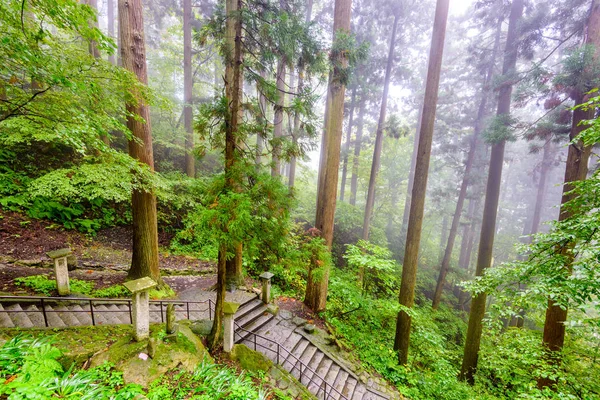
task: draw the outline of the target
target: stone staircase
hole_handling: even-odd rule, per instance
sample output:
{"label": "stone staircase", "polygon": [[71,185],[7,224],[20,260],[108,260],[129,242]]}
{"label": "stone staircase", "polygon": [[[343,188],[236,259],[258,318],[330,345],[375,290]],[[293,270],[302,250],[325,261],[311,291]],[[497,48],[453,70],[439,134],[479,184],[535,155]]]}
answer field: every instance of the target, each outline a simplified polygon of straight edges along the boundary
{"label": "stone staircase", "polygon": [[[252,297],[243,301],[235,315],[236,331],[236,343],[241,343],[264,354],[274,362],[279,364],[291,374],[319,399],[332,400],[367,400],[400,399],[400,394],[382,385],[381,381],[352,370],[348,363],[328,350],[323,344],[316,341],[302,329],[302,325],[289,318],[277,317],[268,312],[268,307],[257,297]],[[129,303],[125,300],[93,299],[91,306],[89,300],[44,299],[45,319],[40,300],[22,299],[8,299],[0,298],[0,328],[22,328],[45,327],[57,328],[73,326],[125,324],[131,324]],[[208,303],[183,303],[175,304],[176,320],[187,319],[196,320],[209,319]],[[166,317],[166,301],[161,302],[155,301],[150,304],[150,320],[154,323],[162,322]],[[90,307],[93,307],[93,321]]]}
{"label": "stone staircase", "polygon": [[[10,328],[17,327],[22,328],[45,327],[58,328],[74,326],[128,324],[132,322],[128,300],[93,299],[92,304],[85,300],[70,300],[66,299],[54,300],[44,300],[43,310],[40,300],[26,299],[0,299],[0,328]],[[236,315],[236,319],[244,322],[244,327],[252,328],[257,324],[261,324],[269,318],[262,315],[266,307],[256,296],[242,304]],[[196,320],[209,319],[208,301],[204,303],[175,303],[176,320],[187,319]],[[167,301],[155,301],[150,303],[150,322],[155,323],[163,322],[166,318]],[[92,312],[90,307],[94,308],[92,320]]]}
{"label": "stone staircase", "polygon": [[254,333],[236,334],[236,343],[241,343],[264,354],[275,363],[280,364],[306,387],[313,394],[319,399],[332,400],[368,400],[401,399],[400,394],[386,387],[380,386],[376,380],[366,375],[360,377],[339,357],[326,350],[324,346],[313,341],[310,334],[305,333],[303,329],[288,319],[273,317],[260,323],[258,318],[252,330],[245,328]]}

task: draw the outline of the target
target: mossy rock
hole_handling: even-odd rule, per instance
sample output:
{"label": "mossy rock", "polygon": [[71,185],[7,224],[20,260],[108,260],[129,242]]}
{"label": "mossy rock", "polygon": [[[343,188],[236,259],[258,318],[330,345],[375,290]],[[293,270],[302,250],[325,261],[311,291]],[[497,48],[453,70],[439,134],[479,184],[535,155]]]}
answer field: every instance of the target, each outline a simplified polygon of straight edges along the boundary
{"label": "mossy rock", "polygon": [[[178,336],[176,341],[159,341],[155,347],[154,357],[140,358],[140,354],[147,355],[148,341],[135,342],[132,335],[120,339],[104,352],[98,354],[92,358],[90,366],[94,367],[105,362],[113,363],[118,370],[122,371],[125,383],[136,383],[146,388],[150,383],[164,375],[167,371],[178,368],[192,372],[205,358],[210,356],[198,337],[194,335],[188,327],[181,326]],[[164,324],[152,326],[151,333],[152,337],[156,338],[159,332],[164,329]]]}
{"label": "mossy rock", "polygon": [[273,362],[261,353],[253,350],[242,344],[236,344],[233,348],[230,355],[232,359],[238,361],[243,369],[250,371],[262,371],[266,372],[270,371],[271,367],[273,366]]}

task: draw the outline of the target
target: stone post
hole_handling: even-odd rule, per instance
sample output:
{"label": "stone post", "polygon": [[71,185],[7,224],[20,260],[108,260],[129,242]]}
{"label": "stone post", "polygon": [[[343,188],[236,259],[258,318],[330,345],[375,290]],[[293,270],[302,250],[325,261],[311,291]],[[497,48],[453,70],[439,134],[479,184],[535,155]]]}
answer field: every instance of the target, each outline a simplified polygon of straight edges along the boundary
{"label": "stone post", "polygon": [[70,289],[68,267],[67,257],[73,252],[70,248],[65,248],[46,253],[48,257],[54,260],[55,276],[58,294],[62,296],[70,295],[71,292]]}
{"label": "stone post", "polygon": [[177,332],[176,318],[175,307],[173,303],[169,303],[167,306],[166,317],[166,333],[169,335],[176,334]]}
{"label": "stone post", "polygon": [[235,342],[234,337],[235,328],[234,323],[234,316],[240,305],[241,304],[230,302],[225,302],[223,306],[224,318],[224,339],[223,350],[228,353],[231,352]]}
{"label": "stone post", "polygon": [[264,273],[260,275],[260,277],[262,284],[262,300],[266,305],[270,302],[271,280],[271,278],[275,275],[272,273],[268,272],[264,272]]}
{"label": "stone post", "polygon": [[158,284],[149,277],[145,277],[140,279],[135,280],[124,283],[124,286],[133,294],[132,299],[132,317],[135,330],[134,335],[136,341],[143,341],[149,337],[149,324],[150,320],[149,311],[149,290]]}

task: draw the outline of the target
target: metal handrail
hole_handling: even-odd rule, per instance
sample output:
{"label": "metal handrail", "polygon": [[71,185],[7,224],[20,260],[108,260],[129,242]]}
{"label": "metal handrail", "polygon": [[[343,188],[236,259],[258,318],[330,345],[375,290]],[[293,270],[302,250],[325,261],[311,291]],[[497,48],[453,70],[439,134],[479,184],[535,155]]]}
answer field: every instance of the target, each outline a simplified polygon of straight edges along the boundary
{"label": "metal handrail", "polygon": [[[289,372],[291,372],[299,366],[299,370],[300,376],[299,380],[302,384],[303,373],[309,372],[309,375],[304,375],[311,383],[315,384],[319,389],[316,394],[317,398],[322,389],[324,396],[324,400],[327,400],[331,398],[343,400],[350,400],[340,392],[332,385],[327,383],[324,377],[318,376],[314,370],[304,363],[295,355],[277,342],[251,331],[242,328],[239,324],[235,323],[236,329],[234,333],[244,340],[249,336],[253,336],[254,340],[253,341],[254,349],[256,352],[257,345],[268,350],[275,352],[274,350],[264,345],[256,342],[257,337],[261,339],[276,345],[277,364],[284,366],[286,362],[288,362],[290,356],[296,360]],[[280,363],[280,355],[282,349],[287,353],[287,357],[285,357],[283,363]],[[246,332],[246,335],[242,336],[242,334],[238,333],[238,330]],[[317,382],[312,378],[316,377],[321,380],[321,383]],[[332,392],[338,395],[338,397],[333,397]]]}
{"label": "metal handrail", "polygon": [[[4,313],[8,314],[15,313],[28,313],[37,312],[42,314],[44,319],[44,325],[49,328],[48,313],[64,313],[64,310],[46,310],[46,304],[50,301],[55,301],[77,303],[86,302],[89,306],[89,310],[84,309],[80,310],[69,310],[70,313],[89,313],[92,321],[92,326],[96,326],[96,320],[95,315],[99,313],[129,313],[130,323],[133,323],[132,306],[132,299],[104,298],[76,297],[56,297],[34,296],[0,296],[0,301],[7,300],[29,300],[28,302],[40,304],[41,310],[36,311],[28,310],[2,310],[0,313]],[[209,320],[212,320],[213,310],[212,299],[201,301],[171,300],[149,300],[150,304],[158,304],[161,310],[151,310],[150,313],[156,312],[160,312],[162,322],[164,322],[164,317],[163,304],[171,304],[184,306],[188,320],[191,312],[203,312],[208,311],[209,315]],[[120,311],[108,310],[94,310],[94,303],[111,304],[126,304],[129,309]],[[190,309],[190,304],[205,304],[208,303],[208,307],[200,309]]]}

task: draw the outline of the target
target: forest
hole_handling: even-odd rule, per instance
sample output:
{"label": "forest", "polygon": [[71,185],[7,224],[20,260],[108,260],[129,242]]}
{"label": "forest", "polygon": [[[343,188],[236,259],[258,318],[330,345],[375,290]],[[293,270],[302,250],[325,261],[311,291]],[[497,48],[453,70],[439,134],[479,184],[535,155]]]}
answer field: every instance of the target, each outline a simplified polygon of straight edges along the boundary
{"label": "forest", "polygon": [[[226,297],[273,273],[271,295],[280,308],[292,303],[367,371],[408,399],[600,399],[600,0],[0,0],[0,291],[0,295],[54,293],[38,289],[48,273],[18,270],[19,260],[62,247],[62,236],[82,259],[101,243],[117,243],[126,266],[116,281],[99,281],[106,293],[79,288],[83,294],[119,298],[123,281],[149,277],[158,283],[158,294],[174,300],[187,286],[172,286],[167,269],[178,260],[206,265],[210,290],[215,293],[214,320],[204,342],[214,356],[223,344]],[[0,381],[9,378],[0,348]],[[238,398],[184,394],[165,398]],[[0,399],[12,392],[0,388]]]}

